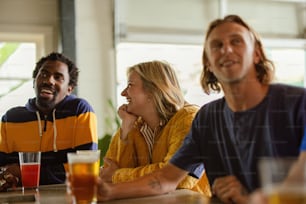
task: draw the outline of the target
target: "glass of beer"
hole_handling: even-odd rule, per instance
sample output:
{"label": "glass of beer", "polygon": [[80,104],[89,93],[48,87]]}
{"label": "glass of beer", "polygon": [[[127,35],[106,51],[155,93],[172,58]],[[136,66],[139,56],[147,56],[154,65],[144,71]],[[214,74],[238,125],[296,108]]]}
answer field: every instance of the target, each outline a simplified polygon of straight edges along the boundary
{"label": "glass of beer", "polygon": [[97,181],[99,174],[99,166],[96,165],[101,155],[92,153],[67,153],[68,162],[69,166],[69,174],[70,188],[74,203],[83,204],[93,204],[97,203]]}
{"label": "glass of beer", "polygon": [[293,165],[295,164],[296,160],[295,158],[264,158],[260,160],[259,165],[260,177],[263,190],[264,194],[268,197],[268,204],[306,204],[306,198],[305,167],[305,163],[302,168],[304,169],[302,174],[297,177],[293,177],[289,176],[291,170]]}
{"label": "glass of beer", "polygon": [[40,168],[41,156],[41,152],[19,152],[19,161],[20,165],[21,177],[22,185],[23,189],[31,188],[38,189],[39,185],[40,177]]}
{"label": "glass of beer", "polygon": [[96,168],[98,168],[99,170],[100,164],[100,159],[101,151],[99,150],[77,150],[76,153],[79,154],[94,154],[99,157],[98,161],[96,161]]}

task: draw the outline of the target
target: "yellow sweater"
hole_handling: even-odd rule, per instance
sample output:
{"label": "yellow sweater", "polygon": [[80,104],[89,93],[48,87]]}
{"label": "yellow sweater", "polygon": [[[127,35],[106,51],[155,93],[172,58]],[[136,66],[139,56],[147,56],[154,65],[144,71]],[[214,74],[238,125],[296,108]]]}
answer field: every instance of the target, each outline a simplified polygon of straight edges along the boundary
{"label": "yellow sweater", "polygon": [[[145,140],[138,128],[134,128],[127,136],[127,140],[123,141],[120,138],[120,131],[118,130],[112,140],[105,156],[109,158],[118,163],[119,167],[115,172],[112,178],[113,183],[116,183],[130,181],[142,176],[148,174],[161,168],[168,162],[181,145],[191,126],[191,124],[195,115],[198,110],[198,107],[193,105],[186,105],[173,116],[164,127],[159,135],[155,139],[152,154],[152,162],[150,163],[148,148]],[[188,175],[179,185],[178,188],[182,188],[191,189],[198,192],[211,197],[210,187],[206,175],[205,173],[199,180]]]}

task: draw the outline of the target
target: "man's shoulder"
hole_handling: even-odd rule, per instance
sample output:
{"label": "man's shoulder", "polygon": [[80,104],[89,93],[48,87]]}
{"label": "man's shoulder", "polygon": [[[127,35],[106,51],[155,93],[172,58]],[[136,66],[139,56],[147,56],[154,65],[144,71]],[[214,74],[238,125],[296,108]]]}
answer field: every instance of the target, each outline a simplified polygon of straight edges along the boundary
{"label": "man's shoulder", "polygon": [[221,110],[219,109],[223,108],[226,103],[224,99],[224,97],[217,99],[207,103],[203,105],[200,109],[200,111],[215,111],[216,109]]}
{"label": "man's shoulder", "polygon": [[267,98],[269,102],[269,108],[274,109],[284,109],[297,110],[301,107],[304,107],[306,103],[306,89],[302,87],[292,86],[293,85],[279,84],[271,84],[270,87],[269,93],[267,97]]}
{"label": "man's shoulder", "polygon": [[197,113],[196,118],[200,121],[205,121],[207,122],[205,118],[210,117],[218,117],[219,114],[217,113],[221,113],[223,111],[226,104],[224,97],[217,99],[207,103],[202,106]]}
{"label": "man's shoulder", "polygon": [[296,86],[292,85],[277,83],[275,84],[271,84],[270,87],[270,93],[274,95],[278,95],[285,94],[289,96],[295,94],[303,95],[306,94],[306,89],[303,87]]}
{"label": "man's shoulder", "polygon": [[2,120],[9,122],[20,122],[36,120],[36,117],[35,112],[32,112],[28,110],[25,106],[16,106],[18,107],[13,107],[6,111],[6,113],[2,116]]}
{"label": "man's shoulder", "polygon": [[89,104],[88,101],[83,98],[77,97],[78,96],[72,94],[72,95],[65,96],[67,97],[61,102],[66,103],[82,103]]}
{"label": "man's shoulder", "polygon": [[21,112],[27,112],[28,111],[26,107],[24,106],[17,106],[16,107],[12,107],[6,111],[10,113]]}
{"label": "man's shoulder", "polygon": [[92,107],[87,100],[86,100],[82,98],[77,97],[74,95],[70,95],[66,97],[57,107],[58,110],[63,109],[77,110],[83,112],[93,112],[93,108]]}

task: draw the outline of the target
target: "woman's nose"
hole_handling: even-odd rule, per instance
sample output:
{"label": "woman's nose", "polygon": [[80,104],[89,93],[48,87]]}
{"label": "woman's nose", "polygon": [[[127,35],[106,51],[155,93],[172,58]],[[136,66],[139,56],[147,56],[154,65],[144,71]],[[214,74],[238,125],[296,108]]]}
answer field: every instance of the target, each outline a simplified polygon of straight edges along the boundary
{"label": "woman's nose", "polygon": [[122,96],[126,96],[126,92],[127,88],[126,88],[122,90],[121,95]]}

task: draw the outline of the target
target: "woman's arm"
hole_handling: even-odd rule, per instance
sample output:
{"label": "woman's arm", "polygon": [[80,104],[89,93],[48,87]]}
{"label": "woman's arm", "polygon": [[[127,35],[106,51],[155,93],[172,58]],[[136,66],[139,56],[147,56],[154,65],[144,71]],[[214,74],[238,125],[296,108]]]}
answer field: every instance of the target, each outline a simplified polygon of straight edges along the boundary
{"label": "woman's arm", "polygon": [[[155,142],[153,152],[152,163],[150,163],[147,146],[140,132],[135,129],[131,132],[130,132],[126,141],[120,141],[117,135],[114,138],[107,154],[106,157],[117,163],[119,168],[113,173],[112,180],[114,183],[130,181],[160,169],[166,165],[174,154],[181,146],[185,137],[189,131],[192,121],[197,110],[197,107],[189,107],[178,112],[165,126],[159,138]],[[192,182],[188,181],[188,188],[192,188],[198,180],[191,178]]]}
{"label": "woman's arm", "polygon": [[150,174],[130,182],[119,183],[117,184],[112,184],[106,183],[101,180],[99,181],[98,196],[98,201],[103,201],[116,199],[136,197],[141,197],[145,196],[163,194],[175,190],[178,184],[187,174],[187,172],[171,164],[168,164],[163,168]]}

